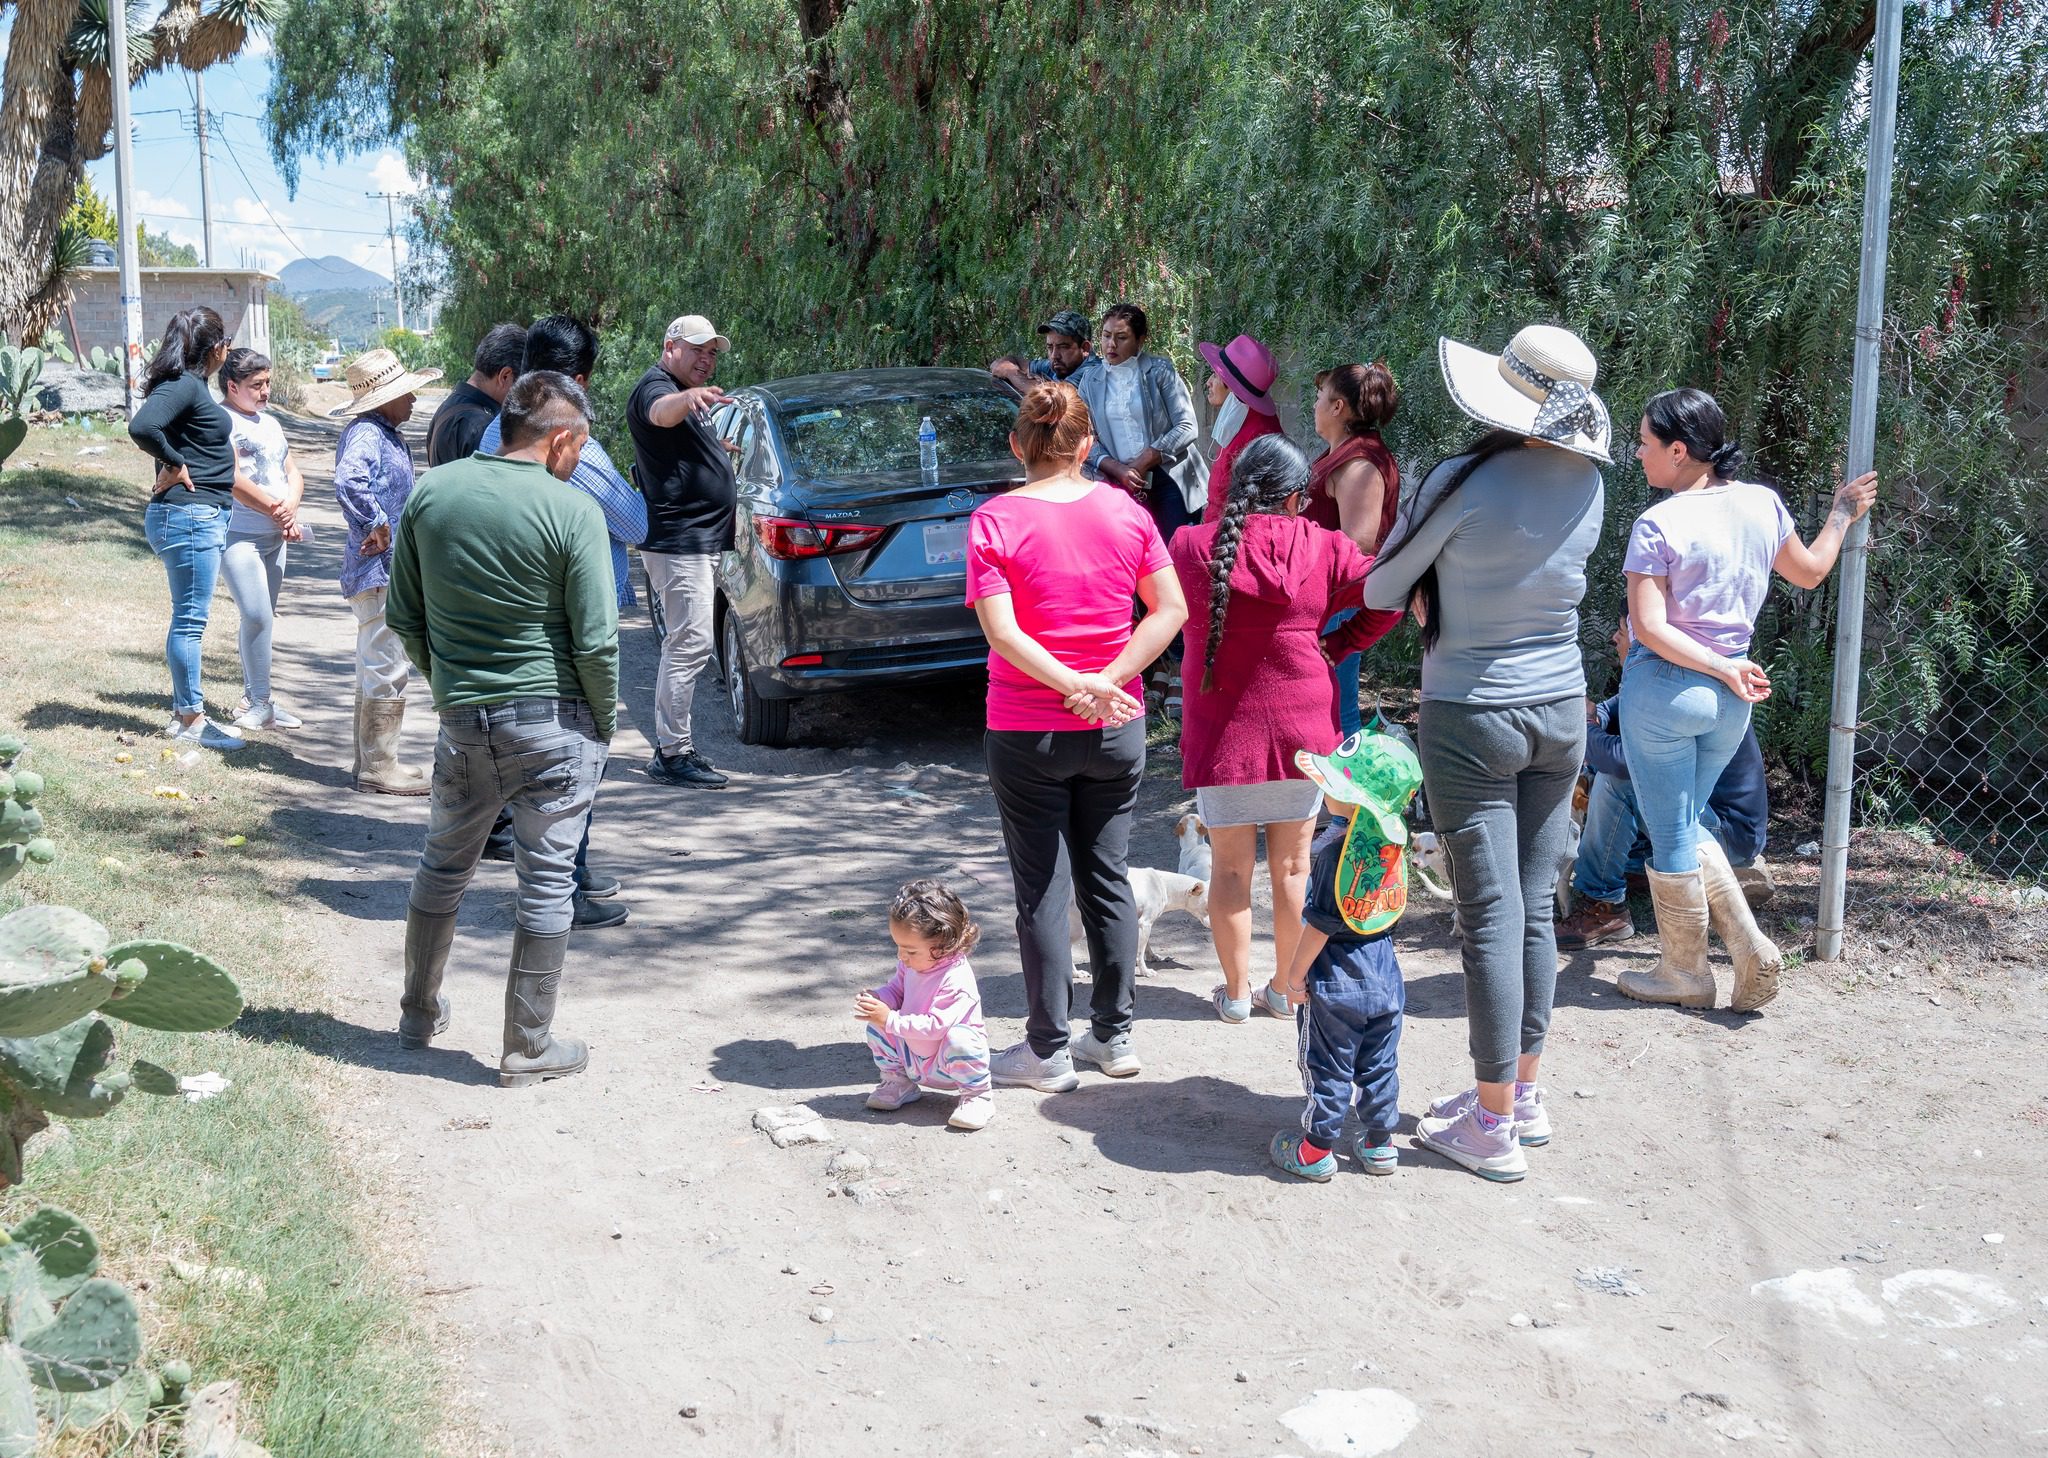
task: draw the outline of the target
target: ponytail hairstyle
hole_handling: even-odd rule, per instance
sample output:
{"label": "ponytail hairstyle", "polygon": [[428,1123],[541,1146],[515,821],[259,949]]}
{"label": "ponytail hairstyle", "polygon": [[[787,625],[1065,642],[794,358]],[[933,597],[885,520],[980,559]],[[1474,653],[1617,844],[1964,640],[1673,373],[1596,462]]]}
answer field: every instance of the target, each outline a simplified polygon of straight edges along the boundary
{"label": "ponytail hairstyle", "polygon": [[1063,381],[1038,381],[1023,394],[1013,432],[1018,450],[1028,468],[1050,461],[1070,462],[1079,454],[1083,440],[1093,434],[1093,421],[1075,386]]}
{"label": "ponytail hairstyle", "polygon": [[1717,479],[1730,480],[1741,467],[1746,457],[1739,445],[1726,439],[1727,422],[1723,409],[1711,395],[1694,387],[1681,387],[1654,395],[1644,407],[1644,420],[1653,435],[1665,445],[1683,444],[1692,460],[1708,465]]}
{"label": "ponytail hairstyle", "polygon": [[1315,382],[1319,389],[1328,388],[1334,396],[1345,404],[1350,414],[1347,429],[1350,435],[1363,435],[1381,430],[1394,416],[1400,401],[1399,392],[1391,372],[1383,361],[1368,365],[1353,362],[1317,374]]}
{"label": "ponytail hairstyle", "polygon": [[176,313],[165,329],[160,347],[148,365],[145,377],[145,394],[152,392],[160,385],[190,372],[202,371],[213,350],[228,337],[222,318],[214,309],[202,305]]}
{"label": "ponytail hairstyle", "polygon": [[257,374],[273,369],[273,361],[266,355],[253,349],[237,348],[230,350],[220,370],[223,386],[242,383]]}
{"label": "ponytail hairstyle", "polygon": [[1224,630],[1230,595],[1229,582],[1242,541],[1246,517],[1253,514],[1276,514],[1288,499],[1307,490],[1310,471],[1304,453],[1283,435],[1269,434],[1253,440],[1233,459],[1229,485],[1209,564],[1210,589],[1208,630],[1199,691],[1214,692],[1213,664]]}
{"label": "ponytail hairstyle", "polygon": [[[1525,436],[1519,432],[1497,429],[1484,434],[1470,446],[1458,466],[1450,474],[1443,488],[1425,506],[1420,493],[1446,461],[1441,461],[1426,474],[1405,528],[1397,541],[1389,541],[1375,560],[1382,564],[1398,554],[1480,466],[1507,451],[1525,447]],[[1416,591],[1422,597],[1423,617],[1419,633],[1425,653],[1432,651],[1442,632],[1441,593],[1434,563],[1417,580]]]}

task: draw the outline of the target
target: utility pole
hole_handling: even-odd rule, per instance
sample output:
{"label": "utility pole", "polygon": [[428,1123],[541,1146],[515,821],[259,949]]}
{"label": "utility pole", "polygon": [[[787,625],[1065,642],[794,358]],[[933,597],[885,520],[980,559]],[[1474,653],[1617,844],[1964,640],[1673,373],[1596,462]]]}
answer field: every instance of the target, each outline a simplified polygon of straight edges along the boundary
{"label": "utility pole", "polygon": [[387,202],[387,229],[392,257],[394,297],[396,301],[399,328],[404,329],[406,325],[399,275],[399,264],[395,225],[395,201],[406,198],[407,194],[388,192],[370,192],[365,195],[373,200],[381,199]]}
{"label": "utility pole", "polygon": [[195,99],[195,115],[198,149],[202,203],[203,260],[208,269],[214,266],[208,125],[204,90],[203,73],[194,73]]}
{"label": "utility pole", "polygon": [[108,7],[109,62],[116,169],[116,209],[119,234],[119,290],[122,309],[122,357],[127,410],[132,418],[141,394],[142,306],[132,184],[133,163],[130,130],[130,74],[127,50],[126,7]]}
{"label": "utility pole", "polygon": [[[1902,0],[1878,0],[1871,87],[1870,120],[1846,473],[1852,478],[1873,468],[1902,21]],[[1846,915],[1846,879],[1854,778],[1870,514],[1850,526],[1841,551],[1815,958],[1830,962],[1841,956]]]}

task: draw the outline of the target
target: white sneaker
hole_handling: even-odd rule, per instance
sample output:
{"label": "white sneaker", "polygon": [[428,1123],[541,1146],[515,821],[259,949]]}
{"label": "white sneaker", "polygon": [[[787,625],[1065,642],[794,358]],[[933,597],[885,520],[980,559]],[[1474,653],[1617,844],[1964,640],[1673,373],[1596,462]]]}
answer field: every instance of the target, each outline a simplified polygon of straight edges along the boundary
{"label": "white sneaker", "polygon": [[[1520,1144],[1526,1147],[1537,1147],[1547,1144],[1553,1135],[1542,1088],[1537,1085],[1524,1097],[1517,1097],[1513,1104],[1516,1134]],[[1461,1116],[1477,1103],[1476,1087],[1468,1087],[1464,1092],[1435,1101],[1427,1108],[1427,1117],[1440,1120],[1452,1120]]]}
{"label": "white sneaker", "polygon": [[1070,1041],[1069,1051],[1072,1057],[1097,1064],[1107,1076],[1120,1078],[1133,1076],[1141,1072],[1142,1065],[1133,1048],[1130,1033],[1118,1033],[1105,1043],[1096,1037],[1091,1029]]}
{"label": "white sneaker", "polygon": [[1526,1177],[1527,1161],[1512,1119],[1502,1119],[1491,1131],[1480,1127],[1477,1102],[1450,1119],[1425,1116],[1417,1121],[1416,1143],[1493,1182],[1514,1182]]}
{"label": "white sneaker", "polygon": [[986,1128],[992,1116],[993,1104],[992,1093],[985,1092],[977,1095],[960,1097],[949,1117],[948,1124],[953,1128],[968,1131],[977,1131]]}
{"label": "white sneaker", "polygon": [[225,753],[235,752],[247,747],[247,742],[238,731],[220,725],[203,714],[189,725],[174,720],[166,730],[166,734],[177,746],[203,748]]}
{"label": "white sneaker", "polygon": [[277,706],[274,700],[253,704],[245,699],[233,724],[234,729],[261,731],[274,729],[289,730],[303,727],[302,720]]}
{"label": "white sneaker", "polygon": [[1078,1088],[1080,1080],[1074,1070],[1069,1049],[1062,1048],[1049,1058],[1040,1058],[1031,1048],[1027,1040],[997,1053],[991,1059],[992,1081],[998,1085],[1027,1087],[1044,1093],[1064,1093]]}

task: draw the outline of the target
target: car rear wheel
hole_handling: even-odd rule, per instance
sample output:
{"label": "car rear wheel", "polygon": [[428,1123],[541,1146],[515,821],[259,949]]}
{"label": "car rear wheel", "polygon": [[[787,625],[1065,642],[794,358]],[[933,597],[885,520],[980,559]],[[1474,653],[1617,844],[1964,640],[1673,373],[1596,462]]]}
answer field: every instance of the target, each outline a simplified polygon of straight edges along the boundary
{"label": "car rear wheel", "polygon": [[790,701],[764,699],[752,687],[735,614],[728,609],[724,619],[721,658],[736,736],[742,744],[784,748],[789,741],[792,705]]}

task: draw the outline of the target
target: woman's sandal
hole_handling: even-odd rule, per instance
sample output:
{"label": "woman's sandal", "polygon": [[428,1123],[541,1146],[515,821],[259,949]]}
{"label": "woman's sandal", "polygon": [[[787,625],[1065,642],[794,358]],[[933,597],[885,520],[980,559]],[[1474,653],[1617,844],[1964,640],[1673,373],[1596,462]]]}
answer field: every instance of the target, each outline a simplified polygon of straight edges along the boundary
{"label": "woman's sandal", "polygon": [[1212,992],[1212,1002],[1220,1019],[1227,1023],[1240,1024],[1250,1020],[1252,999],[1248,996],[1242,999],[1232,999],[1227,996],[1227,985],[1218,985]]}
{"label": "woman's sandal", "polygon": [[1255,990],[1248,999],[1254,1011],[1262,1011],[1276,1018],[1291,1022],[1295,1020],[1295,1007],[1284,995],[1278,992],[1268,983]]}

